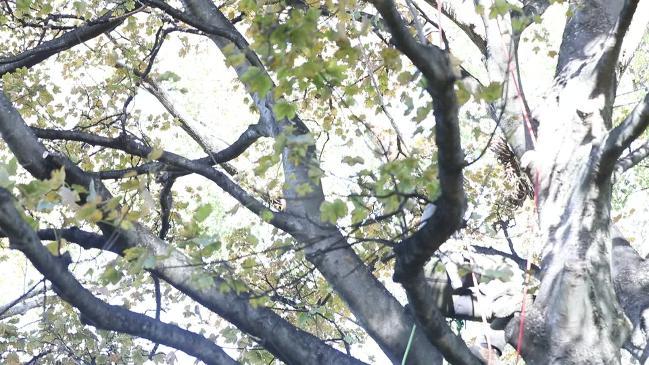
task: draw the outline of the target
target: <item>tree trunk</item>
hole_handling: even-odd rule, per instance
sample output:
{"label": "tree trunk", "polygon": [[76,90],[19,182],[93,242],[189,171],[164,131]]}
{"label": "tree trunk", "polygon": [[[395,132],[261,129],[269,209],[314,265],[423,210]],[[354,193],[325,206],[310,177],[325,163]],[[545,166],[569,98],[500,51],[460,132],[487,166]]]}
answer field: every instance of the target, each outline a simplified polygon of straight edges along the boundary
{"label": "tree trunk", "polygon": [[611,278],[610,198],[611,186],[609,181],[598,183],[595,178],[591,156],[597,153],[598,146],[590,143],[557,151],[556,161],[541,172],[543,176],[553,176],[551,181],[541,177],[543,194],[539,207],[539,223],[545,245],[542,268],[543,272],[541,287],[532,310],[527,316],[523,344],[523,353],[528,363],[533,364],[567,363],[574,364],[619,364],[619,351],[629,332],[627,321],[616,297]]}
{"label": "tree trunk", "polygon": [[[630,8],[634,8],[633,2],[611,1],[570,2],[572,14],[565,28],[554,87],[545,98],[545,105],[536,117],[540,122],[539,135],[531,171],[538,197],[538,216],[542,244],[542,283],[533,306],[527,315],[522,348],[523,354],[528,364],[619,364],[621,348],[630,333],[630,326],[616,295],[611,274],[611,218],[612,168],[623,144],[630,143],[627,138],[618,139],[619,133],[633,135],[633,125],[622,126],[612,129],[612,107],[616,86],[615,67],[625,26]],[[509,327],[510,339],[516,344],[519,322],[513,320]]]}

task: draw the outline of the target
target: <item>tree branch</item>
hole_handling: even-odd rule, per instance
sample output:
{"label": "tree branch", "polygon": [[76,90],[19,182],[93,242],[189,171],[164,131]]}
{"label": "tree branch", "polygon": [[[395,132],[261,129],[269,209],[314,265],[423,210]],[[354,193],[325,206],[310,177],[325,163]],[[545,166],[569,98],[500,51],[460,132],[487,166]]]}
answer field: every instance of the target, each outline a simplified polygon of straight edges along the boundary
{"label": "tree branch", "polygon": [[525,1],[522,10],[522,15],[515,12],[511,14],[512,18],[517,17],[524,16],[523,22],[520,27],[516,31],[518,36],[530,25],[534,22],[536,17],[540,17],[547,9],[550,5],[550,1],[546,0],[528,0],[530,1]]}
{"label": "tree branch", "polygon": [[[152,95],[156,98],[169,114],[179,122],[181,127],[203,150],[209,156],[200,160],[202,162],[209,158],[212,164],[220,164],[226,171],[230,172],[234,169],[226,164],[225,162],[237,157],[262,136],[259,127],[251,124],[234,144],[218,152],[214,152],[210,144],[191,127],[189,122],[185,116],[174,105],[171,101],[169,96],[160,85],[149,77],[147,73],[143,73],[133,68],[132,72],[137,76],[140,77],[144,88]],[[118,67],[126,67],[123,65],[118,65]]]}
{"label": "tree branch", "polygon": [[110,305],[97,298],[89,291],[83,287],[67,269],[67,264],[60,258],[52,256],[46,248],[41,243],[36,234],[26,222],[21,219],[19,213],[14,206],[14,200],[10,193],[4,189],[0,187],[0,227],[8,235],[11,247],[20,251],[30,260],[36,269],[52,282],[56,293],[64,300],[69,303],[80,311],[82,321],[97,328],[125,333],[158,342],[183,351],[190,355],[195,356],[208,364],[238,364],[218,346],[204,337],[174,325],[164,323],[138,313],[132,312],[122,307]]}
{"label": "tree branch", "polygon": [[616,72],[617,67],[623,42],[630,25],[639,2],[639,0],[626,0],[617,20],[603,47],[603,52],[596,69],[598,82],[597,89],[606,90],[611,83],[615,82]]}
{"label": "tree branch", "polygon": [[216,27],[201,21],[195,17],[188,13],[179,11],[163,1],[159,0],[141,0],[142,3],[158,8],[173,18],[178,20],[208,34],[225,38],[235,44],[245,55],[247,60],[253,65],[260,68],[264,68],[263,65],[255,53],[249,49],[247,41],[237,31],[233,31],[225,27]]}
{"label": "tree branch", "polygon": [[435,46],[424,45],[418,42],[411,35],[406,27],[402,18],[395,6],[393,0],[373,0],[372,3],[382,16],[393,37],[392,41],[400,51],[402,51],[424,75],[428,81],[430,87],[436,92],[440,89],[445,89],[452,85],[454,78],[446,52]]}
{"label": "tree branch", "polygon": [[[309,172],[320,167],[314,144],[307,147],[305,155],[294,146],[288,145],[281,152],[281,158],[284,171],[284,189],[283,194],[286,201],[286,213],[293,217],[294,222],[302,227],[293,233],[293,237],[304,247],[306,258],[315,265],[331,285],[341,296],[362,326],[393,362],[400,361],[405,351],[412,325],[412,319],[404,313],[403,308],[376,278],[366,265],[358,256],[338,229],[331,224],[321,221],[320,206],[325,201],[320,179],[314,179]],[[269,135],[275,137],[300,138],[309,134],[309,129],[297,115],[291,119],[276,120],[273,111],[274,101],[272,89],[264,98],[253,92],[249,93],[260,115],[260,121]],[[231,29],[238,32],[227,18],[210,0],[183,0],[184,6],[187,12],[206,24]],[[415,364],[429,364],[441,358],[439,354],[423,336],[416,336],[408,359]],[[240,79],[255,63],[245,62],[234,68]],[[220,37],[210,37],[221,50],[230,48],[232,43]],[[311,187],[312,193],[300,194],[297,188],[306,185]],[[303,156],[298,161],[291,156]],[[238,48],[243,52],[247,52],[248,48]]]}
{"label": "tree branch", "polygon": [[2,320],[13,317],[17,316],[21,316],[31,310],[35,308],[42,307],[44,301],[43,297],[37,297],[18,302],[13,305],[9,307],[7,305],[0,307],[0,320]]}
{"label": "tree branch", "polygon": [[423,329],[427,336],[443,354],[446,360],[453,364],[478,365],[482,365],[482,361],[472,354],[464,341],[449,328],[444,317],[439,310],[436,305],[431,305],[429,291],[423,271],[420,270],[418,276],[402,284],[406,290],[408,297],[408,302],[417,316],[417,320]]}
{"label": "tree branch", "polygon": [[[633,330],[631,338],[626,342],[625,348],[633,348],[638,343],[646,343],[647,339],[647,319],[649,319],[649,314],[646,312],[649,307],[649,296],[647,295],[649,288],[649,278],[647,274],[649,271],[649,263],[639,255],[637,251],[633,248],[616,227],[613,227],[611,231],[612,245],[612,259],[611,272],[617,297],[621,304],[625,313],[633,325]],[[639,355],[646,361],[647,351],[640,350]]]}
{"label": "tree branch", "polygon": [[17,55],[0,59],[0,76],[12,72],[21,67],[31,67],[43,61],[52,56],[105,33],[111,31],[124,22],[133,12],[117,17],[112,17],[112,11],[105,15],[78,28],[65,33],[61,36],[51,40],[42,43],[32,49],[23,52]]}
{"label": "tree branch", "polygon": [[644,98],[625,119],[621,124],[611,130],[605,137],[602,143],[602,149],[598,174],[600,179],[609,177],[612,173],[617,160],[621,154],[635,139],[639,137],[649,124],[649,93]]}
{"label": "tree branch", "polygon": [[[460,19],[459,14],[465,13],[462,10],[453,8],[454,2],[444,1],[442,5],[442,14],[450,20],[461,30],[467,35],[470,40],[474,43],[481,53],[485,54],[487,49],[487,43],[483,36],[475,31],[476,25],[471,22],[467,19]],[[438,0],[424,0],[432,7],[436,9],[438,8]]]}
{"label": "tree branch", "polygon": [[584,63],[597,63],[604,49],[605,44],[610,38],[611,32],[615,31],[617,22],[623,8],[623,3],[635,2],[639,0],[593,0],[586,3],[570,3],[571,15],[568,19],[565,27],[559,54],[556,72],[557,76],[562,75],[566,79],[573,78],[573,74],[584,68]]}
{"label": "tree branch", "polygon": [[618,173],[622,173],[632,168],[645,159],[649,154],[649,140],[637,148],[626,155],[622,157],[616,162],[614,172]]}
{"label": "tree branch", "polygon": [[432,97],[436,126],[435,140],[438,150],[439,179],[441,195],[436,202],[437,208],[426,224],[411,236],[399,243],[395,249],[397,260],[395,267],[394,280],[403,283],[414,277],[437,249],[444,242],[463,224],[463,214],[466,207],[466,198],[464,194],[462,169],[464,165],[464,154],[461,147],[458,114],[459,108],[453,86],[454,79],[446,53],[438,48],[419,43],[410,35],[392,0],[379,0],[372,2],[384,19],[395,39],[396,44],[427,77],[429,84],[427,88]]}
{"label": "tree branch", "polygon": [[[223,292],[220,288],[229,285],[224,280],[192,264],[190,259],[161,240],[144,227],[136,223],[133,230],[125,231],[103,223],[98,225],[106,237],[118,237],[125,247],[142,247],[148,250],[150,254],[159,257],[151,271],[183,293],[233,324],[241,330],[260,340],[264,347],[277,357],[288,363],[307,363],[360,364],[358,360],[348,356],[332,348],[310,333],[300,330],[267,308],[252,306],[245,294],[237,294],[233,291]],[[0,91],[0,134],[22,166],[34,176],[41,179],[49,178],[52,170],[65,166],[66,172],[66,182],[71,185],[78,184],[88,189],[92,183],[97,193],[104,201],[112,199],[112,195],[100,181],[81,170],[68,159],[60,155],[56,156],[45,149],[22,119],[5,95]],[[195,286],[195,278],[203,276],[213,278],[208,288]]]}
{"label": "tree branch", "polygon": [[[245,131],[240,135],[236,141],[229,146],[218,152],[213,152],[209,155],[198,159],[190,160],[192,163],[201,164],[208,166],[212,166],[215,164],[225,164],[241,155],[250,146],[261,137],[260,127],[257,123],[256,125],[249,125]],[[179,177],[189,174],[189,172],[171,167],[167,164],[157,161],[153,161],[131,168],[116,170],[102,171],[95,173],[102,179],[119,179],[128,174],[134,173],[138,175],[167,171],[173,173],[174,176]]]}
{"label": "tree branch", "polygon": [[466,208],[466,199],[463,187],[464,154],[461,147],[458,114],[459,108],[453,86],[454,79],[447,53],[438,48],[419,43],[410,35],[392,0],[373,0],[373,4],[382,15],[393,36],[393,42],[413,63],[424,75],[428,82],[427,89],[433,100],[433,107],[436,124],[435,142],[438,148],[438,177],[440,185],[441,195],[435,203],[437,207],[427,222],[411,236],[402,241],[395,247],[396,261],[393,279],[404,286],[418,322],[422,325],[427,337],[442,353],[450,363],[481,364],[480,360],[474,356],[463,341],[451,331],[437,306],[430,305],[426,280],[423,270],[424,265],[443,242],[462,226],[464,212]]}
{"label": "tree branch", "polygon": [[[213,168],[208,164],[198,163],[171,152],[163,151],[158,160],[181,169],[199,174],[211,180],[256,215],[263,217],[270,211],[273,216],[267,221],[285,232],[295,232],[296,226],[291,223],[292,219],[282,212],[272,211],[262,203],[249,194],[236,183],[220,171]],[[145,158],[152,153],[155,149],[144,145],[129,136],[123,135],[116,138],[104,137],[85,132],[70,130],[60,130],[32,128],[36,136],[43,139],[77,141],[96,146],[103,146],[123,151],[130,154]]]}
{"label": "tree branch", "polygon": [[[4,319],[9,317],[22,314],[38,305],[33,304],[39,302],[38,300],[34,301],[26,301],[38,295],[46,292],[46,291],[50,289],[46,286],[37,290],[35,289],[43,283],[45,279],[43,279],[36,283],[28,290],[18,298],[4,305],[0,305],[0,319]],[[4,234],[0,229],[0,235],[4,235]]]}

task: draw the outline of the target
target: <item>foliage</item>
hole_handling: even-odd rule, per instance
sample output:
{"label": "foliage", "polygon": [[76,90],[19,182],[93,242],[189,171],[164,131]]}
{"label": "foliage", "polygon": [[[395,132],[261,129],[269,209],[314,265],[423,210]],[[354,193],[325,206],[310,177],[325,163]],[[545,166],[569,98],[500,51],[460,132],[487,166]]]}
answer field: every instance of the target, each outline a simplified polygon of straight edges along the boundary
{"label": "foliage", "polygon": [[[53,0],[20,0],[0,6],[0,38],[4,44],[1,59],[17,54],[104,15],[109,8],[111,17],[126,16],[116,28],[34,66],[19,68],[2,76],[2,88],[31,127],[82,131],[105,137],[116,143],[127,137],[148,150],[139,154],[90,143],[42,139],[48,151],[64,154],[82,170],[96,173],[125,172],[118,178],[101,178],[114,197],[104,200],[99,186],[71,183],[64,167],[55,169],[47,179],[36,179],[29,175],[1,142],[0,187],[11,190],[24,217],[34,229],[74,227],[98,233],[97,226],[133,231],[139,224],[157,235],[166,224],[170,229],[160,236],[169,243],[169,252],[155,252],[139,246],[124,249],[121,256],[103,250],[83,249],[60,237],[46,245],[54,256],[71,255],[70,269],[82,284],[107,302],[152,315],[156,306],[150,272],[176,249],[189,258],[192,266],[204,269],[190,279],[198,289],[246,296],[253,307],[269,307],[295,326],[355,356],[369,343],[367,334],[343,299],[304,253],[305,244],[273,225],[287,205],[287,191],[308,202],[324,186],[324,197],[312,219],[340,230],[358,256],[380,281],[389,281],[393,268],[392,246],[418,229],[423,208],[441,197],[436,129],[428,81],[392,43],[388,29],[371,4],[354,0],[314,2],[238,0],[222,3],[219,9],[244,34],[260,63],[249,67],[250,55],[230,43],[222,48],[222,57],[208,52],[215,47],[202,32],[157,8],[132,1],[93,0],[68,2]],[[460,106],[459,123],[466,161],[476,162],[463,169],[469,210],[466,228],[457,238],[464,250],[482,241],[507,247],[502,233],[514,219],[533,221],[532,203],[520,207],[510,202],[517,184],[489,150],[497,124],[488,119],[494,105],[511,91],[506,81],[494,81],[472,89],[459,80],[454,86]],[[37,356],[45,363],[144,363],[152,346],[149,341],[84,325],[73,307],[49,292],[24,321],[14,318],[0,322],[2,363],[13,364]],[[257,339],[197,304],[193,299],[162,282],[162,318],[200,334],[232,351],[238,362],[267,365],[274,358]],[[262,204],[262,208],[234,199],[206,179],[186,175],[168,163],[169,152],[194,158],[206,152],[218,171]],[[222,139],[230,144],[250,125],[265,117],[258,112],[257,99],[273,100],[270,110],[283,129],[265,134],[241,154],[226,165],[213,163]],[[469,268],[481,274],[482,282],[521,280],[511,260]],[[537,18],[530,41],[541,58],[553,60],[557,53]],[[497,0],[485,15],[493,20],[523,10],[509,1]],[[158,103],[150,93],[153,84],[166,91],[182,116]],[[630,66],[634,87],[647,80],[645,55]],[[152,358],[155,363],[175,363],[176,351],[163,345]],[[646,186],[644,173],[638,173],[630,190]],[[162,162],[161,167],[143,173],[133,168]],[[306,178],[285,166],[306,165]],[[473,45],[460,45],[454,58],[473,50]],[[467,57],[462,63],[465,70],[481,66]],[[160,203],[170,197],[174,204],[166,214]],[[523,29],[529,19],[517,18],[514,29]],[[528,247],[530,238],[517,240],[518,249]],[[447,35],[455,41],[461,36],[453,29]],[[299,116],[310,132],[293,122]],[[224,279],[216,289],[212,286],[216,277]],[[9,249],[7,241],[2,241],[3,256]],[[460,321],[455,322],[458,333],[465,329]],[[213,94],[202,94],[200,89],[210,87]],[[163,189],[171,181],[171,194]],[[210,141],[207,149],[198,139]],[[237,80],[233,68],[242,72]],[[118,237],[108,245],[120,244]]]}

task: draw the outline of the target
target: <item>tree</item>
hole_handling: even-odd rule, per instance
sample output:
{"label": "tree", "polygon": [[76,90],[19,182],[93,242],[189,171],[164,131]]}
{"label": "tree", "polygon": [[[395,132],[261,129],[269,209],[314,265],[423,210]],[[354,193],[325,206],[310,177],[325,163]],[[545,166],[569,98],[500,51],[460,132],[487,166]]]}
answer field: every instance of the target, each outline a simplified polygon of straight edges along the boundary
{"label": "tree", "polygon": [[[647,157],[649,149],[642,136],[649,122],[649,95],[629,111],[614,107],[619,80],[645,85],[647,11],[638,0],[544,1],[351,1],[232,1],[217,5],[207,0],[76,1],[18,0],[1,3],[0,25],[5,46],[1,59],[0,128],[6,160],[0,168],[0,231],[11,249],[20,251],[51,287],[37,285],[2,310],[5,362],[125,363],[145,361],[174,362],[173,348],[209,364],[282,362],[292,364],[356,364],[364,354],[353,345],[371,338],[392,363],[425,364],[448,362],[456,364],[493,363],[506,338],[529,364],[619,364],[623,348],[641,362],[646,362],[647,264],[617,228],[611,214],[616,180]],[[172,50],[188,58],[194,47],[217,47],[221,56],[208,60],[207,72],[231,74],[246,90],[238,93],[249,106],[236,121],[213,115],[212,132],[241,122],[248,127],[230,145],[221,149],[205,128],[201,129],[177,100],[196,91],[179,87],[181,70],[165,69],[156,61],[170,41],[181,42]],[[546,48],[536,56],[557,65],[551,88],[542,91],[533,77],[523,88],[519,48],[545,39],[539,28],[544,13],[553,6],[565,10],[565,25],[559,49]],[[448,319],[488,321],[487,348],[475,351],[448,325]],[[539,254],[526,260],[517,255],[510,234],[514,219],[528,217],[536,228],[526,232],[528,249]],[[510,266],[491,268],[474,261],[466,247],[480,255],[505,257]],[[11,313],[22,313],[42,307],[36,326],[17,327]],[[405,289],[408,305],[404,307],[384,284],[389,273]],[[487,241],[504,233],[512,253],[474,243]],[[183,318],[163,314],[176,303],[186,305]],[[486,115],[495,129],[484,132],[477,121]],[[190,137],[205,156],[191,159]],[[439,250],[452,237],[463,249]],[[148,97],[156,112],[144,111],[138,101]],[[235,229],[222,223],[231,216],[241,221]],[[143,314],[150,301],[156,304],[154,315]],[[221,191],[213,194],[200,189],[214,185]],[[200,313],[215,313],[220,320],[202,318]],[[237,351],[223,350],[226,344],[236,344]],[[181,128],[187,136],[169,138]],[[453,260],[450,251],[468,259]]]}

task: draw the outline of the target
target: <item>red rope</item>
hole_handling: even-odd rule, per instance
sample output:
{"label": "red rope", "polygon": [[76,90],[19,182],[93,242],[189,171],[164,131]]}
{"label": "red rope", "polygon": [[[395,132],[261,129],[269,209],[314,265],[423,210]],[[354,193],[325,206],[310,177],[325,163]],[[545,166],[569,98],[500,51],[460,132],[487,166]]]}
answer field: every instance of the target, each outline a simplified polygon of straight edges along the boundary
{"label": "red rope", "polygon": [[[517,79],[515,70],[516,66],[512,61],[511,47],[507,47],[503,38],[503,48],[508,54],[508,63],[507,67],[514,85],[517,96],[521,104],[521,113],[523,117],[524,124],[527,129],[531,139],[533,148],[536,149],[537,141],[527,109],[525,105],[524,96]],[[518,364],[521,351],[524,333],[524,326],[526,315],[526,299],[529,283],[529,274],[531,270],[531,254],[528,253],[526,261],[526,270],[524,282],[523,293],[519,326],[519,331],[516,351],[517,355],[515,364]],[[440,40],[440,49],[444,44],[444,37],[442,25],[442,0],[437,0],[438,21]],[[535,211],[538,211],[538,205],[539,175],[537,170],[534,174],[535,181],[534,184],[534,201]],[[491,363],[491,348],[487,334],[485,332],[485,338],[487,338],[489,350],[487,364]],[[477,286],[475,275],[473,274],[474,287]],[[500,32],[502,38],[502,29]],[[498,26],[500,30],[499,21]]]}
{"label": "red rope", "polygon": [[[535,150],[537,146],[537,140],[532,127],[531,119],[526,108],[523,94],[516,76],[516,64],[512,62],[511,44],[508,48],[502,37],[504,49],[507,53],[508,60],[507,69],[514,84],[516,93],[521,105],[521,113],[532,143],[532,146]],[[524,280],[523,295],[521,307],[521,312],[519,324],[519,330],[516,351],[517,355],[515,364],[518,364],[520,357],[524,334],[524,325],[526,317],[526,300],[529,284],[529,275],[531,268],[531,249],[526,260],[526,271]],[[538,208],[539,198],[538,194],[539,190],[539,173],[535,169],[534,174],[534,203],[535,211],[538,212]],[[502,36],[503,34],[497,19],[498,27]]]}
{"label": "red rope", "polygon": [[[524,325],[526,317],[526,300],[529,284],[529,275],[531,268],[531,250],[529,250],[527,259],[526,260],[526,270],[524,282],[523,293],[521,308],[521,312],[519,324],[519,331],[516,351],[517,355],[515,364],[518,364],[520,357],[524,333]],[[533,148],[536,149],[537,142],[530,119],[524,101],[524,96],[521,90],[513,68],[514,66],[511,61],[511,54],[508,62],[511,64],[510,73],[511,77],[514,82],[517,95],[520,101],[524,123],[529,133]],[[538,206],[539,200],[538,196],[539,186],[539,173],[535,169],[534,174],[534,203],[535,211],[538,212]]]}

